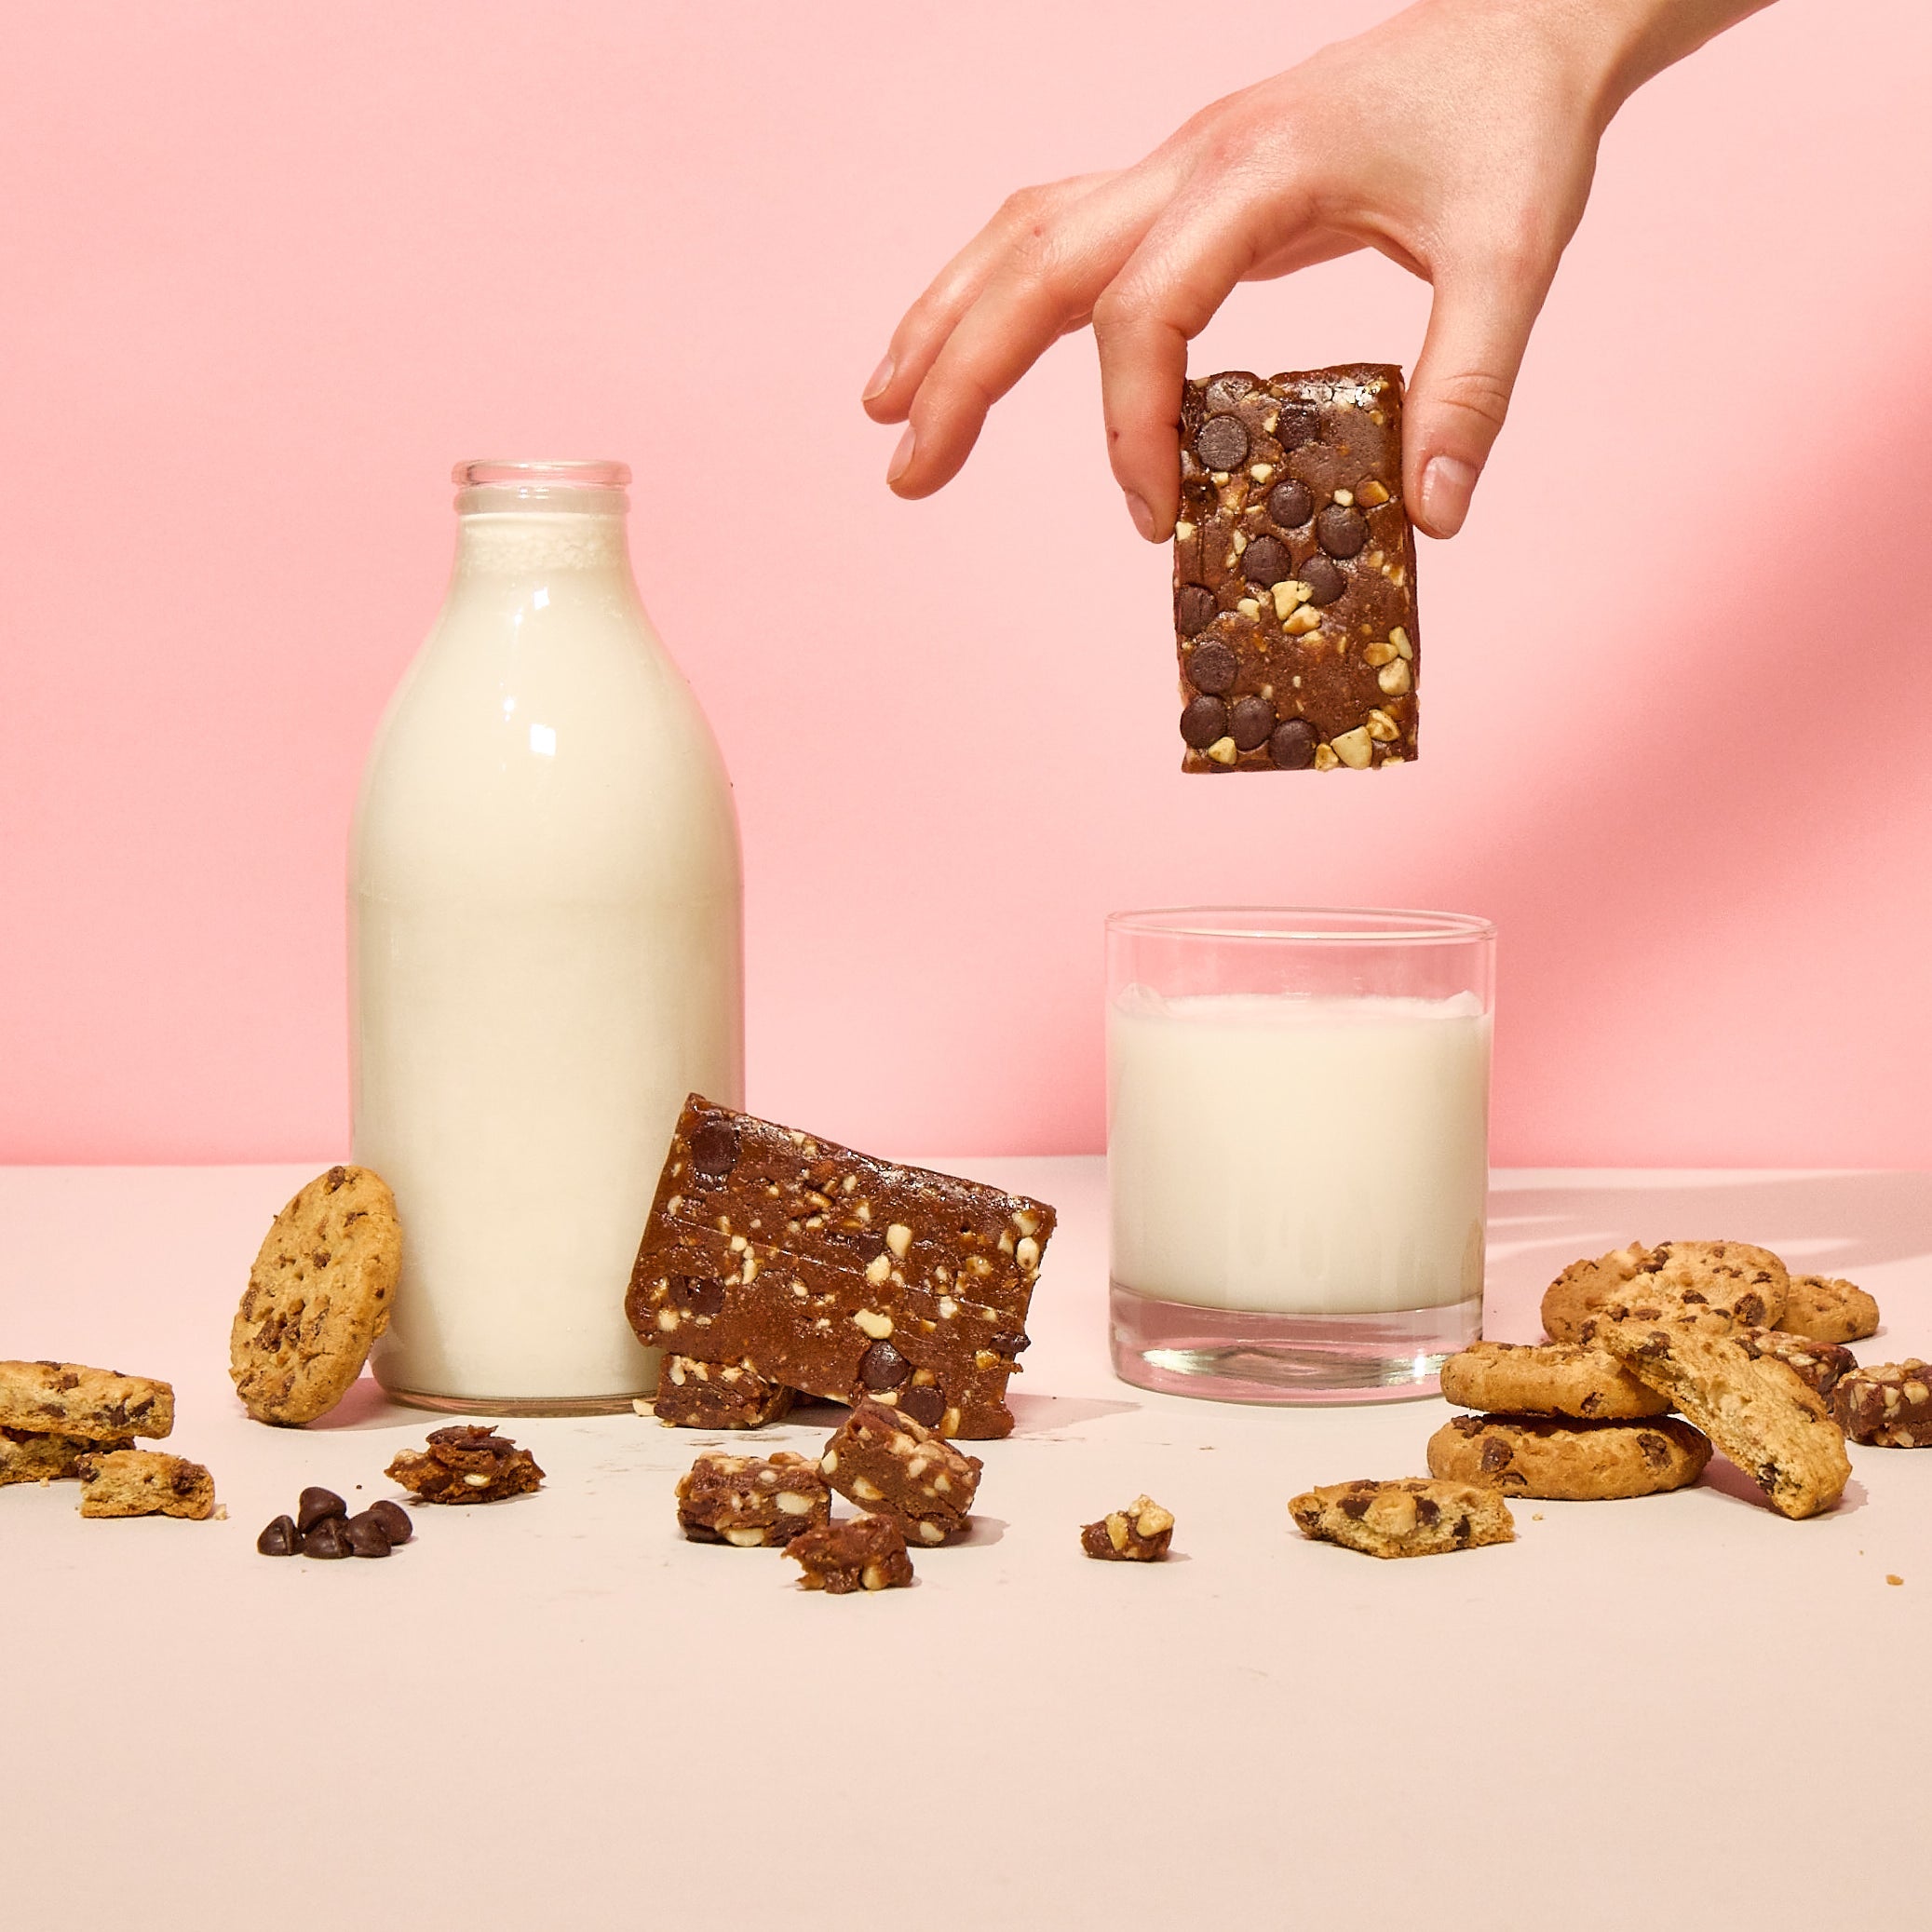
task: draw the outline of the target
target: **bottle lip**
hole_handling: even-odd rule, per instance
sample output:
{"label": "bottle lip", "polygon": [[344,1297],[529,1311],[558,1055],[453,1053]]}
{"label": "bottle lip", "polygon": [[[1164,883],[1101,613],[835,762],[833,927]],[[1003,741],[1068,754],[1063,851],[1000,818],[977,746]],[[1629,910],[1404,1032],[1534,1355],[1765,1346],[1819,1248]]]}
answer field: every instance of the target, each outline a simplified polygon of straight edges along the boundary
{"label": "bottle lip", "polygon": [[620,489],[629,484],[633,476],[628,465],[614,459],[469,459],[454,465],[451,479],[459,488],[499,487],[547,491],[566,489]]}

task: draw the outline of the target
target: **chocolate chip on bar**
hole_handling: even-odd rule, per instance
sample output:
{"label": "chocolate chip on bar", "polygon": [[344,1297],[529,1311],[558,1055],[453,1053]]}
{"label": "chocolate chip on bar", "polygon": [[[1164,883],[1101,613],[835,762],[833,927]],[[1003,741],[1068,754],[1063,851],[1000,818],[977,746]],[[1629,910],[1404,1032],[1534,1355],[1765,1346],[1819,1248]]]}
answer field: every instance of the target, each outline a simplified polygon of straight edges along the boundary
{"label": "chocolate chip on bar", "polygon": [[1182,410],[1181,510],[1174,539],[1175,618],[1182,675],[1183,767],[1188,772],[1364,769],[1416,757],[1418,652],[1413,537],[1401,497],[1402,374],[1392,365],[1354,365],[1262,378],[1237,371],[1186,384]]}
{"label": "chocolate chip on bar", "polygon": [[1932,1447],[1932,1365],[1914,1357],[1901,1362],[1854,1369],[1840,1379],[1833,1392],[1834,1413],[1847,1436],[1863,1444],[1897,1448]]}
{"label": "chocolate chip on bar", "polygon": [[173,1425],[174,1393],[169,1383],[73,1363],[44,1361],[0,1361],[0,1427],[83,1438],[99,1444],[137,1437],[153,1439],[168,1437]]}
{"label": "chocolate chip on bar", "polygon": [[1169,1512],[1142,1493],[1124,1510],[1112,1512],[1098,1521],[1085,1525],[1080,1532],[1083,1552],[1089,1558],[1102,1560],[1157,1561],[1167,1559],[1175,1520]]}
{"label": "chocolate chip on bar", "polygon": [[664,1356],[654,1407],[657,1419],[668,1426],[738,1429],[757,1429],[781,1419],[792,1406],[793,1391],[763,1377],[749,1362],[715,1364],[675,1354]]}
{"label": "chocolate chip on bar", "polygon": [[869,1396],[945,1436],[1002,1437],[1013,1428],[1005,1388],[1028,1341],[1024,1318],[1056,1214],[1048,1205],[962,1179],[896,1165],[691,1096],[673,1138],[633,1271],[626,1309],[641,1339],[684,1363],[748,1366],[767,1384],[847,1403]]}
{"label": "chocolate chip on bar", "polygon": [[490,1502],[534,1491],[545,1476],[530,1452],[488,1426],[457,1425],[430,1431],[425,1451],[403,1450],[392,1461],[385,1473],[428,1503],[456,1505]]}
{"label": "chocolate chip on bar", "polygon": [[830,1440],[817,1466],[831,1486],[866,1512],[887,1517],[898,1524],[907,1540],[930,1547],[940,1544],[967,1523],[982,1466],[979,1459],[966,1455],[907,1414],[865,1398]]}
{"label": "chocolate chip on bar", "polygon": [[842,1520],[807,1531],[788,1544],[785,1554],[800,1562],[803,1570],[801,1587],[838,1594],[906,1587],[914,1579],[903,1535],[895,1522],[885,1517],[866,1515]]}
{"label": "chocolate chip on bar", "polygon": [[715,1452],[701,1453],[676,1485],[678,1520],[687,1539],[749,1547],[783,1547],[809,1530],[825,1526],[830,1521],[830,1491],[814,1459],[780,1451],[768,1459]]}

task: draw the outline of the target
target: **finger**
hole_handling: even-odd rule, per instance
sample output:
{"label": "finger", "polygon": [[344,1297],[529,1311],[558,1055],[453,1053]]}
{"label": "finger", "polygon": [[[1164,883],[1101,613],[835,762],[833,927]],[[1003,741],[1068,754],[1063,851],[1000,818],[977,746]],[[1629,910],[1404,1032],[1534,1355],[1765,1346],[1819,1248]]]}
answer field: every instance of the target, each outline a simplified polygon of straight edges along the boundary
{"label": "finger", "polygon": [[873,420],[884,423],[905,420],[912,399],[958,322],[1014,248],[1032,228],[1051,219],[1112,176],[1097,172],[1020,191],[1010,196],[989,223],[952,258],[907,312],[893,333],[885,355],[869,381],[861,402]]}
{"label": "finger", "polygon": [[1239,181],[1229,179],[1198,195],[1184,195],[1169,207],[1117,277],[1096,301],[1093,320],[1101,365],[1103,413],[1111,464],[1138,531],[1151,541],[1165,541],[1171,534],[1179,503],[1179,426],[1189,341],[1203,329],[1235,286],[1262,264],[1291,254],[1293,237],[1307,225],[1300,194],[1284,186],[1259,209]]}
{"label": "finger", "polygon": [[1087,323],[1097,299],[1156,218],[1171,189],[1168,170],[1142,166],[1093,189],[1056,220],[1041,223],[1016,246],[956,324],[921,383],[909,410],[911,426],[887,478],[901,497],[930,494],[957,473],[977,439],[990,409],[1060,336]]}
{"label": "finger", "polygon": [[1475,487],[1503,425],[1527,342],[1552,277],[1554,263],[1524,258],[1458,263],[1452,271],[1436,277],[1430,320],[1405,405],[1405,493],[1418,526],[1433,536],[1451,537],[1463,526]]}

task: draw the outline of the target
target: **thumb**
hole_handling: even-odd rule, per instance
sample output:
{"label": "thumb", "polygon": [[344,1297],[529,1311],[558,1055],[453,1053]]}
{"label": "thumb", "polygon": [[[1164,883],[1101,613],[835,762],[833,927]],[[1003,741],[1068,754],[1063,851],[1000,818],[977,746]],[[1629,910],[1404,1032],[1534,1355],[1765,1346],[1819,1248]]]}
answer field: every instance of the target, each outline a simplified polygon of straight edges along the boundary
{"label": "thumb", "polygon": [[1434,537],[1451,537],[1463,526],[1479,477],[1503,426],[1518,370],[1550,280],[1550,271],[1515,267],[1461,271],[1436,279],[1429,326],[1405,403],[1405,493],[1419,526]]}

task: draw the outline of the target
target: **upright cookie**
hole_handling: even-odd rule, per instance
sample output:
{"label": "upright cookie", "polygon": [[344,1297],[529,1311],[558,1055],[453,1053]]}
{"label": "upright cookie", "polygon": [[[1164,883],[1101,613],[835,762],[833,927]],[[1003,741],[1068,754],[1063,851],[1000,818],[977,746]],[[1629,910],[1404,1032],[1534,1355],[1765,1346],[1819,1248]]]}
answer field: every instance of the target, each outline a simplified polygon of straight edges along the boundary
{"label": "upright cookie", "polygon": [[1634,1243],[1599,1257],[1576,1261],[1565,1268],[1545,1291],[1540,1309],[1545,1331],[1554,1342],[1574,1344],[1581,1343],[1585,1322],[1622,1290],[1649,1262],[1650,1250],[1642,1244]]}
{"label": "upright cookie", "polygon": [[338,1165],[304,1187],[277,1216],[259,1251],[231,1331],[231,1377],[249,1412],[259,1421],[294,1425],[311,1421],[333,1409],[361,1372],[372,1342],[386,1329],[400,1263],[400,1231],[391,1190],[372,1170]]}
{"label": "upright cookie", "polygon": [[1711,1445],[1699,1431],[1676,1418],[1661,1417],[1640,1422],[1595,1422],[1554,1416],[1489,1414],[1454,1417],[1429,1439],[1427,1464],[1434,1477],[1491,1486],[1507,1493],[1553,1500],[1622,1499],[1675,1490],[1695,1481],[1709,1461]]}
{"label": "upright cookie", "polygon": [[1832,1507],[1842,1494],[1850,1472],[1844,1433],[1820,1398],[1787,1363],[1758,1352],[1739,1336],[1706,1333],[1683,1323],[1631,1321],[1601,1325],[1598,1341],[1651,1385],[1670,1396],[1676,1407],[1763,1489],[1774,1508],[1789,1518],[1803,1519]]}
{"label": "upright cookie", "polygon": [[1892,1448],[1932,1447],[1932,1364],[1911,1357],[1902,1362],[1855,1370],[1842,1378],[1832,1395],[1836,1417],[1849,1437],[1862,1443]]}
{"label": "upright cookie", "polygon": [[169,1383],[59,1361],[0,1361],[0,1427],[85,1438],[96,1442],[120,1442],[132,1436],[157,1440],[170,1434],[174,1418],[174,1392]]}
{"label": "upright cookie", "polygon": [[207,1520],[214,1511],[214,1487],[207,1467],[175,1455],[139,1449],[85,1454],[79,1461],[77,1471],[82,1487],[80,1515],[89,1518],[123,1518],[159,1514],[191,1520]]}
{"label": "upright cookie", "polygon": [[1784,1309],[1776,1326],[1784,1331],[1823,1344],[1842,1344],[1875,1335],[1880,1322],[1880,1311],[1874,1298],[1847,1280],[1813,1275],[1790,1276]]}
{"label": "upright cookie", "polygon": [[1439,1390],[1452,1404],[1475,1410],[1611,1420],[1642,1419],[1667,1413],[1670,1403],[1601,1350],[1572,1344],[1521,1345],[1479,1340],[1442,1363]]}
{"label": "upright cookie", "polygon": [[1425,1556],[1514,1540],[1513,1517],[1495,1489],[1452,1480],[1403,1479],[1391,1480],[1364,1479],[1314,1489],[1291,1498],[1290,1516],[1306,1537],[1326,1540],[1384,1559]]}

